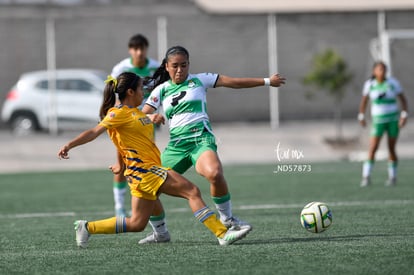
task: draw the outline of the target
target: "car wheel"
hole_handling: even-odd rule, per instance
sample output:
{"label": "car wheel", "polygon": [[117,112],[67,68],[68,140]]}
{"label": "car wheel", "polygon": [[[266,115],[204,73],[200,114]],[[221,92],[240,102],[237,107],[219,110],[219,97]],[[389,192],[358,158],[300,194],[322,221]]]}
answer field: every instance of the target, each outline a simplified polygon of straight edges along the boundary
{"label": "car wheel", "polygon": [[14,117],[13,118],[10,125],[12,130],[13,134],[20,136],[27,135],[34,133],[38,128],[37,120],[36,119],[33,115],[29,114],[19,114]]}

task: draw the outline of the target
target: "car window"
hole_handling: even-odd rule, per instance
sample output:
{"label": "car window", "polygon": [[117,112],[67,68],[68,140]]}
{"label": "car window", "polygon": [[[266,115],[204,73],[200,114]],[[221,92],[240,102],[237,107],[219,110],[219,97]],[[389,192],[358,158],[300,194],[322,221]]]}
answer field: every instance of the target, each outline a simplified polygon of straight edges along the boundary
{"label": "car window", "polygon": [[[93,90],[96,89],[91,83],[85,80],[81,79],[58,79],[56,82],[56,86],[57,90],[73,91],[80,92],[78,91],[88,92]],[[48,88],[48,80],[40,80],[36,85],[37,88],[47,90]]]}
{"label": "car window", "polygon": [[35,86],[35,87],[40,89],[47,90],[48,88],[48,82],[47,80],[43,80],[38,82],[37,82]]}
{"label": "car window", "polygon": [[66,79],[62,80],[58,80],[56,86],[57,84],[57,89],[69,91],[77,91],[75,92],[82,91],[91,91],[93,86],[88,82],[84,80],[80,79]]}

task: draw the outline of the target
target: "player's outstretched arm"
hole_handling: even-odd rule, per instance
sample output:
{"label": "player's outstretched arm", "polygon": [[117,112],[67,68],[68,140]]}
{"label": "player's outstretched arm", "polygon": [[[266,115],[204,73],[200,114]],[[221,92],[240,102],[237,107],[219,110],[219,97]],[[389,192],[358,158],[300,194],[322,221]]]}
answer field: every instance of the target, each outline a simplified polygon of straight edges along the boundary
{"label": "player's outstretched arm", "polygon": [[148,116],[152,122],[153,123],[157,125],[165,124],[165,119],[163,115],[156,113],[154,114],[147,114],[147,118]]}
{"label": "player's outstretched arm", "polygon": [[279,87],[286,83],[286,79],[279,74],[274,74],[268,78],[236,78],[223,75],[219,75],[216,85],[216,87],[238,88],[251,88],[261,86],[266,86]]}
{"label": "player's outstretched arm", "polygon": [[72,140],[70,141],[65,145],[58,151],[58,155],[59,159],[67,159],[69,158],[68,154],[69,150],[75,147],[89,142],[93,140],[105,131],[106,131],[106,128],[100,125],[98,125],[93,128],[85,131]]}
{"label": "player's outstretched arm", "polygon": [[142,107],[142,112],[146,114],[153,114],[156,110],[155,108],[147,104],[144,104],[143,109]]}

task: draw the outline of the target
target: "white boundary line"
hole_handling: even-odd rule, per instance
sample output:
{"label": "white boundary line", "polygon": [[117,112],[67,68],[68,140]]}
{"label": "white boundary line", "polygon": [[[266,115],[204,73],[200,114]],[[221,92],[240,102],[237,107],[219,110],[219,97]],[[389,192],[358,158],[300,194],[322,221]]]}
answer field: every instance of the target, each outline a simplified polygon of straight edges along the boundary
{"label": "white boundary line", "polygon": [[[84,216],[85,214],[90,215],[113,215],[113,212],[89,212],[80,214],[75,212],[41,212],[39,213],[27,213],[5,214],[0,214],[0,219],[13,219],[36,218],[66,217]],[[333,207],[343,207],[362,206],[385,205],[391,206],[396,205],[396,206],[401,205],[414,204],[414,200],[389,200],[381,201],[353,201],[333,202],[327,203],[328,206]],[[301,204],[295,203],[297,204],[272,204],[250,205],[242,205],[237,207],[233,207],[233,209],[240,210],[253,210],[276,209],[300,209],[307,203]],[[166,210],[168,212],[190,212],[190,208],[174,208]]]}

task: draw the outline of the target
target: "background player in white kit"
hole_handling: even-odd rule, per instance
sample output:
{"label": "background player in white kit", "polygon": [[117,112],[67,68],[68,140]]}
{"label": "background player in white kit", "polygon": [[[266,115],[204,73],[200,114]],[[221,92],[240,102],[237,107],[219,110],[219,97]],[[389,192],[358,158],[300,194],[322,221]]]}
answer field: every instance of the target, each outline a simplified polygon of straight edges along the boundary
{"label": "background player in white kit", "polygon": [[[387,186],[392,186],[396,184],[398,158],[395,150],[400,127],[401,128],[406,124],[408,115],[407,110],[407,101],[403,93],[399,82],[394,78],[390,77],[386,77],[386,65],[382,62],[376,62],[373,67],[373,76],[364,83],[363,94],[360,105],[358,119],[363,127],[366,127],[365,112],[368,101],[371,101],[371,115],[372,119],[371,134],[369,149],[368,159],[364,162],[362,176],[361,187],[365,187],[371,184],[371,173],[375,158],[375,154],[379,146],[382,135],[386,132],[388,137],[388,149],[389,153],[388,174]],[[400,113],[397,100],[400,100],[402,110]]]}
{"label": "background player in white kit", "polygon": [[[153,74],[159,66],[159,62],[146,56],[148,53],[149,43],[146,37],[141,34],[136,34],[129,39],[128,46],[128,50],[130,57],[124,59],[114,66],[112,70],[111,77],[117,78],[122,72],[130,72],[134,73],[140,77],[143,78],[152,76]],[[125,195],[127,191],[127,183],[124,175],[123,174],[123,168],[119,167],[119,174],[114,174],[113,181],[113,190],[115,206],[115,212],[116,216],[125,216],[126,212],[124,206]],[[140,109],[150,94],[144,86],[143,90],[144,94],[144,99]]]}

